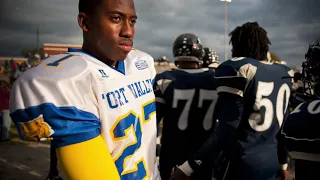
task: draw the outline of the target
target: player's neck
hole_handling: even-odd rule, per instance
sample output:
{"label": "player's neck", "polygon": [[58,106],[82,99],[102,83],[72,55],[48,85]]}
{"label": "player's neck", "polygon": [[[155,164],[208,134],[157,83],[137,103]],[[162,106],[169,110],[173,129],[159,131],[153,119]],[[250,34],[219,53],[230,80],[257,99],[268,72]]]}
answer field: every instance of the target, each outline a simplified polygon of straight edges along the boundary
{"label": "player's neck", "polygon": [[89,54],[94,57],[101,61],[110,66],[116,67],[117,63],[117,61],[115,61],[111,60],[103,55],[98,50],[97,52],[96,48],[91,48],[94,47],[94,46],[89,45],[85,43],[84,43],[82,47],[82,51],[88,54]]}

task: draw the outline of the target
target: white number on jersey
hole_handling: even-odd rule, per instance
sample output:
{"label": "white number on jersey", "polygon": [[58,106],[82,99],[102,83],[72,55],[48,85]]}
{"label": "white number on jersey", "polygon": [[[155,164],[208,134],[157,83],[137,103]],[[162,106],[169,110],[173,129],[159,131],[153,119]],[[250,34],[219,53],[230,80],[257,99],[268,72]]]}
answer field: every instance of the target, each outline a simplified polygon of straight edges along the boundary
{"label": "white number on jersey", "polygon": [[[308,112],[313,115],[315,114],[319,114],[320,112],[320,100],[316,100],[311,102],[310,102],[307,108]],[[301,106],[305,103],[302,103],[298,105],[294,110],[294,111],[291,112],[291,114],[298,113],[302,110],[300,110],[301,108]]]}
{"label": "white number on jersey", "polygon": [[[252,113],[249,118],[249,123],[252,128],[256,131],[260,132],[265,131],[270,128],[271,125],[274,118],[274,108],[272,103],[270,99],[268,98],[272,93],[274,89],[274,83],[272,82],[263,82],[259,81],[258,84],[256,97],[254,106],[254,110],[259,111],[263,106],[265,109],[265,114],[263,118],[262,119],[260,113]],[[279,126],[281,126],[283,122],[284,113],[287,109],[290,96],[290,89],[288,85],[287,84],[283,84],[280,88],[278,92],[275,106],[276,114]],[[285,106],[285,110],[283,110],[284,101],[286,102]]]}
{"label": "white number on jersey", "polygon": [[[172,108],[177,108],[178,106],[178,102],[182,100],[187,100],[187,101],[179,117],[178,122],[178,127],[180,130],[184,130],[187,128],[188,124],[189,114],[192,102],[194,99],[195,91],[197,90],[193,89],[183,90],[178,89],[174,89],[173,97],[173,101]],[[211,101],[210,105],[205,115],[203,122],[203,126],[205,130],[210,130],[212,126],[213,120],[213,113],[215,106],[216,101],[218,96],[217,95],[217,91],[211,90],[206,90],[200,89],[199,93],[198,108],[202,108],[203,106],[204,101],[207,100]]]}

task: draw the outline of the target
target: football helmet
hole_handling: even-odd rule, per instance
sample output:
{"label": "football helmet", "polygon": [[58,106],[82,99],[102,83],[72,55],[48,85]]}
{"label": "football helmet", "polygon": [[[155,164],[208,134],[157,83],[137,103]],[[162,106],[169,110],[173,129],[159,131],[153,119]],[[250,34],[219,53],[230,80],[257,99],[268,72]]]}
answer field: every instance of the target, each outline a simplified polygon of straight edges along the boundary
{"label": "football helmet", "polygon": [[297,74],[295,74],[295,81],[299,80],[299,79],[303,81],[304,87],[304,92],[308,95],[313,95],[315,85],[320,83],[320,39],[316,40],[310,44],[307,52],[305,55],[306,62],[305,60],[302,64],[302,73],[301,75]]}
{"label": "football helmet", "polygon": [[205,68],[217,68],[219,65],[219,57],[214,49],[206,47],[204,49],[205,54],[202,60],[202,67]]}
{"label": "football helmet", "polygon": [[201,59],[203,58],[205,53],[204,52],[202,43],[199,37],[191,33],[186,33],[179,35],[174,42],[173,47],[173,54],[174,60],[175,62],[182,61],[196,62],[200,64],[201,63]]}

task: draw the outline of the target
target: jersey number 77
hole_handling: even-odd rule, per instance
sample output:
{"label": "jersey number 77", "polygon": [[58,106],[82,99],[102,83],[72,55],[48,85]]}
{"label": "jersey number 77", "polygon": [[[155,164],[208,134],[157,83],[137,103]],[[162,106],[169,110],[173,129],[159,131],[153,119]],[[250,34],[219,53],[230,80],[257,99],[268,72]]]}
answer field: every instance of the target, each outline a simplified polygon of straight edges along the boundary
{"label": "jersey number 77", "polygon": [[[196,89],[188,89],[184,90],[180,89],[174,89],[173,98],[172,108],[177,108],[178,106],[178,102],[182,100],[186,100],[187,101],[179,117],[178,122],[178,128],[181,130],[186,130],[188,126],[189,114],[192,103],[194,101],[194,97],[196,92]],[[200,89],[199,92],[199,96],[197,108],[203,108],[204,101],[208,100],[210,103],[209,107],[204,117],[203,122],[203,128],[206,130],[210,130],[212,126],[213,122],[213,114],[215,106],[216,101],[218,96],[217,95],[217,91]]]}

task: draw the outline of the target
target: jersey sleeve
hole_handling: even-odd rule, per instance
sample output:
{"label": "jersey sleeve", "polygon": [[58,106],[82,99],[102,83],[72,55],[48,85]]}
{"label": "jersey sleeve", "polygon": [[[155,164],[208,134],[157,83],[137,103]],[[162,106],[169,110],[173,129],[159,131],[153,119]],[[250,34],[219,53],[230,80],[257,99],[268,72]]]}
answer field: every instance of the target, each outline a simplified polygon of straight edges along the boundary
{"label": "jersey sleeve", "polygon": [[[215,76],[218,86],[217,90],[220,94],[220,92],[224,92],[238,95],[242,97],[248,85],[255,75],[258,68],[245,60],[240,59],[238,60],[234,59],[236,60],[230,60],[223,63],[216,69]],[[242,62],[239,61],[244,61]]]}
{"label": "jersey sleeve", "polygon": [[155,81],[153,86],[154,92],[156,99],[157,117],[157,123],[159,123],[163,117],[165,112],[166,104],[166,102],[164,94],[167,88],[172,81],[170,79],[166,79],[165,77],[165,73],[160,73],[162,74],[157,74],[155,78]]}
{"label": "jersey sleeve", "polygon": [[20,136],[24,140],[36,141],[51,140],[54,147],[61,147],[86,141],[100,135],[100,122],[98,117],[97,102],[91,88],[91,75],[89,71],[86,71],[86,64],[77,62],[79,58],[72,60],[65,61],[63,65],[59,67],[59,62],[56,67],[47,67],[51,64],[55,65],[56,60],[50,64],[50,60],[46,61],[22,74],[13,86],[10,99],[10,115],[16,126]]}
{"label": "jersey sleeve", "polygon": [[215,166],[216,169],[220,169],[220,172],[215,172],[217,176],[222,173],[224,173],[225,168],[227,168],[224,153],[224,151],[233,149],[234,143],[236,139],[236,131],[238,127],[240,122],[243,109],[243,98],[235,94],[230,94],[223,92],[219,96],[216,108],[216,112],[218,113],[219,124],[217,128],[206,142],[201,149],[200,149],[192,156],[188,160],[190,167],[195,171],[203,167],[208,166]]}

